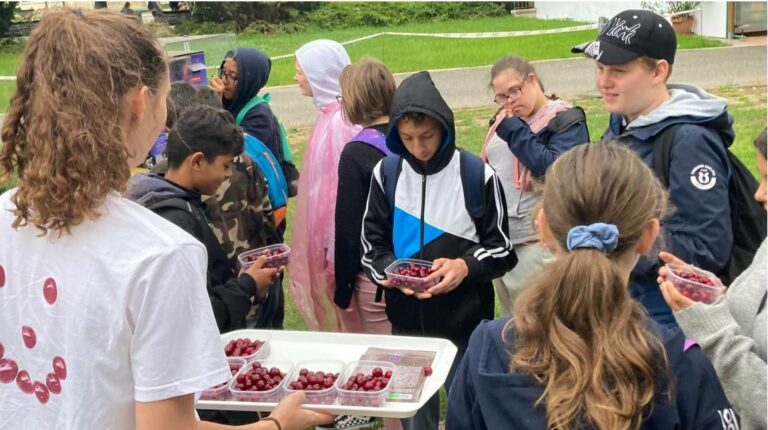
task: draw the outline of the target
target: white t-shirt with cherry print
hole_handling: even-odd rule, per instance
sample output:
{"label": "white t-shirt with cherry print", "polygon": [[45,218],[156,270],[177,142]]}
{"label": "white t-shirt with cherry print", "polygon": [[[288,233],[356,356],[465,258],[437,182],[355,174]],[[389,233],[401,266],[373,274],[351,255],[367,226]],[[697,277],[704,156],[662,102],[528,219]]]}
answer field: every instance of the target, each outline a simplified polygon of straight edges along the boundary
{"label": "white t-shirt with cherry print", "polygon": [[206,290],[206,255],[203,245],[179,228],[144,208],[113,193],[108,196],[98,219],[84,222],[59,238],[39,236],[40,231],[32,226],[14,229],[11,197],[15,189],[0,195],[0,429],[100,429],[135,429],[134,401],[149,402],[201,391],[228,379],[230,374]]}

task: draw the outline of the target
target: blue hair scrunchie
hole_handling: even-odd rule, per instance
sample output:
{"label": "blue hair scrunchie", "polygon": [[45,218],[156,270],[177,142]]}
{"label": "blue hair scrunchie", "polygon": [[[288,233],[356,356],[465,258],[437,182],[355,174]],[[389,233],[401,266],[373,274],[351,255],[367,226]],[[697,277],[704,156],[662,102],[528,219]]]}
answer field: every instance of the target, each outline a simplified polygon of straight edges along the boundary
{"label": "blue hair scrunchie", "polygon": [[599,223],[595,223],[587,226],[583,225],[574,227],[569,230],[566,243],[568,250],[571,251],[582,248],[591,248],[596,249],[606,255],[615,250],[618,244],[619,234],[617,226],[612,224]]}

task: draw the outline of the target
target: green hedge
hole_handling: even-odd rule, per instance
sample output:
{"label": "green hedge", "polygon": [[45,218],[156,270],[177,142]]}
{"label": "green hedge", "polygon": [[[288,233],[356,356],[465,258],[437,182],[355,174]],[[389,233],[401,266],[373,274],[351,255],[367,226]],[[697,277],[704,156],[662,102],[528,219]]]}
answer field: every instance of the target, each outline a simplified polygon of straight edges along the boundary
{"label": "green hedge", "polygon": [[252,33],[293,33],[314,30],[342,29],[356,27],[379,27],[422,22],[428,22],[507,15],[505,3],[501,2],[423,2],[277,2],[273,3],[257,2],[196,2],[192,4],[193,20],[176,24],[176,34],[209,34],[225,32]]}

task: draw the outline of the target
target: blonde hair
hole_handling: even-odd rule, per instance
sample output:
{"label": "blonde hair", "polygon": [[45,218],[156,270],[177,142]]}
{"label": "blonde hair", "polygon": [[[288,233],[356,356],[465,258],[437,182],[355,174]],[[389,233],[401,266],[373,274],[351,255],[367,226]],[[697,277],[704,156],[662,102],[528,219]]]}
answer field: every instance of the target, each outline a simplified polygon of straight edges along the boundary
{"label": "blonde hair", "polygon": [[144,84],[153,92],[167,76],[167,64],[163,51],[144,26],[133,18],[103,10],[85,10],[59,9],[46,14],[30,35],[17,72],[17,83],[2,130],[3,147],[0,153],[0,180],[8,182],[14,172],[18,175],[17,190],[12,199],[16,207],[13,228],[32,224],[46,234],[50,229],[61,235],[85,220],[98,217],[97,209],[104,201],[108,192],[124,190],[129,176],[128,160],[130,155],[125,145],[125,132],[120,124],[124,116],[123,95]]}
{"label": "blonde hair", "polygon": [[565,250],[568,233],[572,227],[600,222],[616,225],[620,234],[616,249],[607,255],[596,249],[579,249],[563,254],[537,277],[514,304],[513,317],[505,328],[515,332],[514,351],[510,363],[511,371],[530,373],[543,385],[544,391],[538,402],[546,401],[548,429],[569,430],[588,425],[603,430],[619,430],[638,429],[655,396],[658,377],[666,374],[667,364],[662,342],[647,331],[647,314],[629,295],[626,276],[620,272],[615,259],[633,251],[651,220],[662,216],[666,209],[666,195],[652,171],[630,150],[618,144],[584,144],[576,147],[558,158],[548,171],[539,208],[544,214],[548,230],[561,249]]}
{"label": "blonde hair", "polygon": [[342,106],[344,114],[350,123],[355,124],[368,125],[378,118],[389,114],[390,102],[396,90],[395,80],[391,72],[383,63],[371,58],[364,58],[358,62],[344,67],[339,79],[343,99]]}

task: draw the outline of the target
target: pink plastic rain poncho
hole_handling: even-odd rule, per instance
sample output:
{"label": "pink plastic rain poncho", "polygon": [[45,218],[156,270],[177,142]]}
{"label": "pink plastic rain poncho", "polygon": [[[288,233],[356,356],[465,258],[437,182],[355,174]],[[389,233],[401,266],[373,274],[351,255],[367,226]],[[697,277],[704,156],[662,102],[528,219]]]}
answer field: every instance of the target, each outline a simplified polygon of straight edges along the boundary
{"label": "pink plastic rain poncho", "polygon": [[359,132],[360,127],[351,125],[343,119],[341,106],[336,97],[340,95],[339,76],[344,67],[350,64],[349,56],[341,44],[328,40],[318,40],[306,44],[296,51],[296,58],[312,88],[314,104],[318,107],[319,113],[304,153],[298,191],[295,214],[292,223],[291,259],[288,267],[291,291],[298,309],[310,330],[333,331],[346,331],[359,330],[349,318],[340,319],[339,314],[346,311],[337,308],[333,302],[335,283],[334,254],[335,212],[339,160],[344,145]]}

